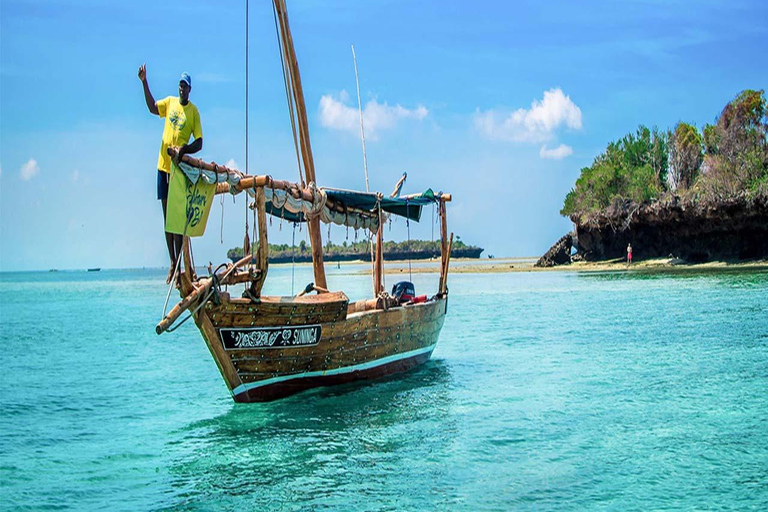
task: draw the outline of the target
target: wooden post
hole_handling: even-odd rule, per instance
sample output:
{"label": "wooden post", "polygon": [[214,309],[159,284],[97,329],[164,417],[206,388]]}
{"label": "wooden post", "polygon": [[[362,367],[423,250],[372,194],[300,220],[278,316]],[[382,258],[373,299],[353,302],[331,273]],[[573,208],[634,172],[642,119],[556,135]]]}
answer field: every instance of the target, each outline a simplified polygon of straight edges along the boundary
{"label": "wooden post", "polygon": [[376,237],[375,259],[374,274],[375,278],[374,281],[374,295],[377,297],[380,293],[384,291],[383,284],[383,224],[380,222]]}
{"label": "wooden post", "polygon": [[443,294],[447,291],[447,276],[449,268],[450,257],[452,248],[453,239],[454,235],[451,232],[450,239],[448,244],[447,257],[445,258],[443,270],[441,268],[441,284],[440,293]]}
{"label": "wooden post", "polygon": [[444,286],[444,282],[446,278],[445,274],[446,260],[448,256],[447,252],[448,250],[446,210],[445,202],[441,200],[439,203],[439,215],[441,222],[441,271],[439,285],[439,292],[442,293]]}
{"label": "wooden post", "polygon": [[269,252],[267,223],[265,207],[265,195],[263,187],[256,188],[256,196],[255,205],[257,210],[258,220],[258,245],[257,258],[258,266],[261,272],[259,278],[253,284],[251,291],[256,297],[260,297],[262,288],[266,278],[268,267]]}
{"label": "wooden post", "polygon": [[180,291],[183,296],[187,296],[195,290],[193,283],[196,279],[191,259],[190,240],[188,236],[183,236],[182,252],[184,263],[184,271],[180,277],[181,287]]}

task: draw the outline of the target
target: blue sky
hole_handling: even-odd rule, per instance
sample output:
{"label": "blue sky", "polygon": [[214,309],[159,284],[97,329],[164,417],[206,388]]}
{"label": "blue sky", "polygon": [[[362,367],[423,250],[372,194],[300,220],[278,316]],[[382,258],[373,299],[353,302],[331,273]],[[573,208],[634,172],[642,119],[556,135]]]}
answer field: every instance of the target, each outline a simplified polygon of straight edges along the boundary
{"label": "blue sky", "polygon": [[[354,123],[357,105],[350,44],[355,44],[368,132],[367,149],[372,188],[389,192],[403,171],[408,171],[407,193],[432,188],[453,193],[448,227],[463,239],[497,256],[540,255],[572,225],[557,213],[580,172],[609,143],[641,124],[666,128],[681,120],[701,126],[712,121],[726,103],[744,88],[765,89],[768,81],[768,3],[756,1],[713,1],[473,2],[311,0],[288,2],[290,20],[302,75],[318,179],[321,185],[365,189],[358,127]],[[100,2],[85,0],[1,1],[0,10],[0,270],[166,266],[160,204],[155,198],[155,167],[163,122],[147,112],[136,70],[146,61],[151,89],[157,99],[176,94],[179,74],[187,70],[193,77],[191,99],[200,110],[204,133],[203,159],[245,167],[245,2]],[[270,1],[250,1],[250,54],[249,171],[295,180],[297,175]],[[225,197],[223,208],[215,201],[206,236],[193,243],[197,262],[224,261],[226,250],[243,242],[244,199]],[[411,224],[411,237],[431,238],[431,212],[426,210],[422,224]],[[291,227],[272,222],[271,242],[290,243]],[[406,238],[406,223],[397,220],[384,237],[399,240]],[[345,229],[333,226],[331,241],[345,241]]]}

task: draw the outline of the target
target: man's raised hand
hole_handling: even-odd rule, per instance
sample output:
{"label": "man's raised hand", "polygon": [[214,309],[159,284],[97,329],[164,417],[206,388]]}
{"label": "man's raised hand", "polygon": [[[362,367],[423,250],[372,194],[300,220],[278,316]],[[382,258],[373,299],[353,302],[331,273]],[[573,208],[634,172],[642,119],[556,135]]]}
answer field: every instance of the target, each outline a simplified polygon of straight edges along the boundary
{"label": "man's raised hand", "polygon": [[138,72],[138,77],[142,82],[146,81],[146,64],[143,64],[139,67]]}

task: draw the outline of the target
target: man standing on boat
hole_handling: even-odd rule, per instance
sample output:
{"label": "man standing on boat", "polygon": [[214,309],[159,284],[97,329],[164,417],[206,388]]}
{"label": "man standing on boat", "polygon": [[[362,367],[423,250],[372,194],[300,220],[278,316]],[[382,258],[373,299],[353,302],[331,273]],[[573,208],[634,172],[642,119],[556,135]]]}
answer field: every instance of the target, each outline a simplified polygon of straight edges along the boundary
{"label": "man standing on boat", "polygon": [[[149,88],[146,75],[146,65],[142,64],[138,71],[138,77],[142,83],[146,104],[149,112],[165,119],[164,129],[157,166],[157,197],[162,202],[164,221],[167,217],[168,188],[171,170],[171,158],[167,153],[167,148],[174,146],[179,147],[178,160],[185,154],[192,154],[200,151],[203,145],[201,124],[199,112],[196,106],[188,100],[191,89],[191,76],[185,72],[180,76],[178,97],[170,96],[156,102]],[[181,254],[183,236],[165,231],[165,236],[170,259],[170,268],[167,280],[168,284],[173,277],[174,271]],[[188,145],[190,136],[194,136],[194,141]]]}

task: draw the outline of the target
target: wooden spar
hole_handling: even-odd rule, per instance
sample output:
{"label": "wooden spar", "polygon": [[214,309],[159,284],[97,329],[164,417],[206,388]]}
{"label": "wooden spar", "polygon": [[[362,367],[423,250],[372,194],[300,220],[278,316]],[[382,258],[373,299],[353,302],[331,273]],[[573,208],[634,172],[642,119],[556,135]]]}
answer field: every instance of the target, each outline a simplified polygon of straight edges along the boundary
{"label": "wooden spar", "polygon": [[[310,189],[306,188],[302,188],[292,182],[281,180],[274,180],[268,176],[250,176],[242,179],[235,189],[241,191],[254,188],[264,187],[275,189],[283,190],[295,197],[309,202],[313,202],[314,198]],[[370,218],[376,217],[377,213],[349,206],[345,206],[327,198],[326,205],[330,210],[342,213],[351,213]],[[229,185],[226,183],[217,183],[216,194],[230,193]]]}
{"label": "wooden spar", "polygon": [[230,275],[225,284],[230,285],[255,281],[260,278],[261,274],[261,270],[257,269],[249,268],[249,270],[241,272],[236,272]]}
{"label": "wooden spar", "polygon": [[444,262],[444,266],[441,270],[441,287],[439,291],[442,295],[446,292],[447,288],[447,278],[449,266],[450,257],[451,253],[454,235],[455,234],[451,233],[446,257]]}
{"label": "wooden spar", "polygon": [[[295,105],[300,144],[305,176],[307,183],[317,183],[316,178],[308,126],[305,102],[299,69],[287,15],[287,9],[284,0],[273,0],[279,22],[283,51],[283,56],[288,66],[288,73]],[[308,227],[312,252],[315,283],[322,288],[327,288],[327,284],[323,262],[322,241],[319,217],[314,217],[308,220]]]}
{"label": "wooden spar", "polygon": [[[182,161],[187,164],[200,169],[222,173],[227,173],[231,172],[235,173],[239,173],[239,171],[227,167],[223,165],[219,165],[214,163],[209,163],[197,158],[195,158],[189,155],[183,155]],[[178,154],[178,147],[172,147],[167,147],[167,154],[175,160]]]}
{"label": "wooden spar", "polygon": [[[213,283],[213,278],[205,278],[200,280],[197,287],[190,283],[191,290],[163,319],[156,327],[156,333],[160,334],[169,328],[180,315],[194,303],[205,295],[210,289]],[[219,280],[224,284],[228,284],[228,278],[235,269],[250,262],[252,256],[248,255],[229,268]]]}
{"label": "wooden spar", "polygon": [[265,207],[265,194],[263,188],[257,188],[255,205],[257,210],[258,220],[258,239],[257,262],[261,274],[258,280],[253,282],[251,291],[254,296],[259,297],[265,281],[268,269],[269,248],[268,243],[268,238],[267,221]]}
{"label": "wooden spar", "polygon": [[[286,180],[277,180],[268,175],[243,175],[237,185],[233,187],[238,192],[261,187],[283,190],[289,193],[295,198],[313,202],[315,198],[311,189]],[[240,172],[223,166],[206,162],[188,155],[184,155],[182,161],[187,164],[200,169],[222,173]],[[376,217],[377,213],[349,206],[345,206],[328,198],[325,205],[332,210],[342,213],[352,213],[367,217]],[[230,193],[230,184],[217,182],[215,194]],[[452,198],[451,194],[442,194],[439,199],[444,202],[450,202]],[[169,155],[175,158],[179,148],[171,147],[167,150]],[[413,194],[400,197],[407,198],[417,197],[422,194]]]}
{"label": "wooden spar", "polygon": [[[445,202],[451,202],[452,198],[452,195],[447,193],[441,193],[438,197],[440,201]],[[411,199],[420,197],[422,194],[420,193],[416,193],[418,194],[411,194],[403,196],[400,196],[400,198],[407,199]]]}

